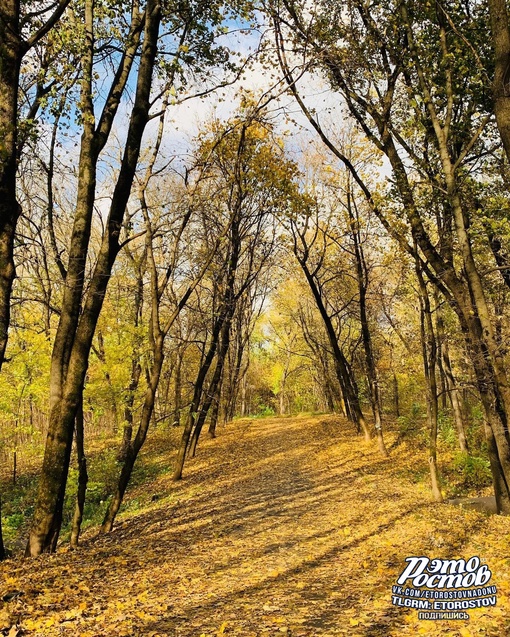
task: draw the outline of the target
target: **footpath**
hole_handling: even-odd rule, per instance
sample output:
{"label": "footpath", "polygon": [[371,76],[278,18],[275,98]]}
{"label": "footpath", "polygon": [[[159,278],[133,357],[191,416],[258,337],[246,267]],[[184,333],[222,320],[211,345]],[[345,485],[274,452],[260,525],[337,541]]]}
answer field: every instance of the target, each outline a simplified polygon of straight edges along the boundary
{"label": "footpath", "polygon": [[[57,554],[23,562],[8,561],[0,566],[0,595],[15,591],[23,593],[0,604],[3,621],[10,616],[13,627],[1,626],[10,637],[32,636],[115,637],[275,637],[313,637],[317,636],[394,637],[421,635],[478,636],[502,637],[510,634],[510,555],[509,550],[510,519],[432,502],[425,484],[413,481],[413,472],[427,460],[403,445],[392,450],[390,460],[381,459],[375,444],[367,446],[344,420],[334,416],[240,420],[221,429],[217,439],[202,442],[196,459],[188,461],[182,483],[170,482],[171,471],[145,487],[155,493],[153,505],[135,515],[125,516],[109,536],[88,532],[79,551],[60,550]],[[418,619],[418,609],[392,604],[392,591],[409,555],[451,559],[482,557],[492,572],[490,584],[497,587],[497,605],[469,610],[470,620],[440,621]]]}

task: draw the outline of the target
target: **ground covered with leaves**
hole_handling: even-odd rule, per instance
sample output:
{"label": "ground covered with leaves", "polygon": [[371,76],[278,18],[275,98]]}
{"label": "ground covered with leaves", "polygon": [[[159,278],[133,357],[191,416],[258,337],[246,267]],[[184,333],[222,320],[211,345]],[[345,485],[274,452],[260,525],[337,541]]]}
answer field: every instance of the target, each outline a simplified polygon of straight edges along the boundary
{"label": "ground covered with leaves", "polygon": [[[498,636],[510,634],[510,562],[508,550],[510,519],[461,509],[450,504],[432,504],[425,484],[412,480],[413,472],[427,463],[411,446],[399,445],[388,461],[354,435],[346,422],[334,416],[240,420],[224,429],[217,440],[202,442],[198,457],[187,465],[183,482],[171,483],[169,471],[139,489],[150,494],[151,503],[136,514],[124,515],[110,536],[100,536],[91,528],[78,551],[61,550],[56,554],[29,561],[9,560],[1,565],[0,630],[9,635],[108,637],[136,636],[209,637],[220,635],[266,637],[286,634],[295,637],[347,635],[369,637],[393,637],[409,635]],[[498,605],[487,609],[470,610],[470,621],[418,621],[418,611],[391,606],[391,591],[409,555],[466,559],[476,554],[485,560],[493,575],[490,583],[498,587]],[[171,457],[160,456],[158,462],[171,464]]]}

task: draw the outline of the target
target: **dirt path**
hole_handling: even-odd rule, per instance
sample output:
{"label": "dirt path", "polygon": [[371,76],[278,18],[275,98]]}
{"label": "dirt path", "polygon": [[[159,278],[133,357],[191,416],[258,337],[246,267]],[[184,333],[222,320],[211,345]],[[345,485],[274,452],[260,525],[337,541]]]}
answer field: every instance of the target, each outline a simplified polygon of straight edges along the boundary
{"label": "dirt path", "polygon": [[[510,520],[428,502],[428,493],[408,479],[417,462],[411,451],[398,450],[389,461],[382,460],[374,449],[354,437],[346,424],[333,417],[246,420],[226,428],[217,440],[204,442],[195,461],[189,463],[183,482],[177,485],[163,479],[150,487],[161,497],[148,512],[124,520],[109,537],[90,537],[77,553],[61,553],[20,565],[9,561],[1,568],[4,581],[0,592],[19,590],[24,594],[5,604],[2,612],[19,619],[21,629],[11,635],[135,636],[208,637],[219,635],[265,636],[286,634],[295,637],[346,635],[369,637],[426,634],[503,636],[510,634],[508,591],[510,586],[508,551]],[[498,589],[498,607],[471,611],[471,621],[419,622],[416,611],[391,606],[391,588],[410,555],[451,558],[478,555],[486,559]]]}

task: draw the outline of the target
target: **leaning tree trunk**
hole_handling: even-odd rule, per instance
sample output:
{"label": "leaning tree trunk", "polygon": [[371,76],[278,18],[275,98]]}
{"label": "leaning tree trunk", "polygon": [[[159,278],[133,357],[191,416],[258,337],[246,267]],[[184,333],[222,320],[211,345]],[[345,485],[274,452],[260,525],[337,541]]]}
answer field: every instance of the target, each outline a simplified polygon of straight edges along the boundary
{"label": "leaning tree trunk", "polygon": [[139,425],[136,436],[128,448],[123,464],[116,490],[105,515],[102,526],[102,533],[110,533],[121,505],[132,474],[133,469],[140,450],[144,444],[152,418],[157,390],[161,376],[161,372],[164,360],[164,334],[159,334],[155,340],[154,351],[154,358]]}
{"label": "leaning tree trunk", "polygon": [[506,436],[501,434],[501,427],[506,415],[499,399],[497,384],[495,380],[484,344],[481,325],[476,316],[472,313],[458,313],[470,358],[473,364],[477,385],[485,415],[484,424],[493,481],[493,485],[498,512],[510,514],[510,485],[509,480],[510,472],[509,455],[501,452],[506,442]]}
{"label": "leaning tree trunk", "polygon": [[222,397],[223,373],[220,379],[219,384],[214,397],[211,413],[211,417],[208,429],[208,434],[210,438],[216,438],[216,429],[219,417],[220,408]]}
{"label": "leaning tree trunk", "polygon": [[192,400],[183,432],[178,452],[173,476],[173,480],[176,481],[181,479],[190,440],[192,434],[195,426],[205,383],[206,377],[215,356],[218,345],[219,334],[222,326],[223,318],[221,312],[214,324],[210,344],[206,355],[199,369],[194,386],[194,391]]}
{"label": "leaning tree trunk", "polygon": [[381,404],[377,372],[373,350],[371,334],[367,314],[367,297],[368,275],[364,253],[359,232],[359,224],[352,209],[350,191],[347,194],[347,203],[352,229],[352,235],[354,242],[354,248],[359,297],[360,321],[369,384],[370,396],[378,445],[380,453],[386,457],[389,455],[384,442],[382,427],[382,417]]}
{"label": "leaning tree trunk", "polygon": [[352,420],[358,429],[363,431],[365,439],[368,442],[371,438],[370,430],[366,422],[360,405],[359,398],[355,388],[352,383],[348,363],[339,345],[332,321],[327,311],[316,283],[306,263],[298,257],[299,262],[304,273],[313,295],[318,309],[325,326],[329,341],[333,352],[336,375],[343,393],[345,408],[348,418]]}
{"label": "leaning tree trunk", "polygon": [[231,294],[228,294],[227,309],[228,314],[223,323],[219,338],[220,346],[219,344],[216,366],[206,394],[206,397],[200,411],[191,440],[189,455],[194,458],[201,432],[209,411],[214,400],[219,406],[221,381],[223,374],[223,370],[230,343],[230,333],[232,316],[234,309],[234,301]]}

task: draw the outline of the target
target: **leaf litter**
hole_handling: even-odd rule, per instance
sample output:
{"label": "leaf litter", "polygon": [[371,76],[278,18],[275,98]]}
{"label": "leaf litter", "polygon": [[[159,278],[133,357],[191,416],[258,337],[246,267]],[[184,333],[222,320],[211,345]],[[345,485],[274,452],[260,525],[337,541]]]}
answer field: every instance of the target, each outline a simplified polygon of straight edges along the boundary
{"label": "leaf litter", "polygon": [[[235,421],[223,429],[219,439],[203,442],[196,460],[189,462],[182,483],[171,483],[169,474],[155,484],[139,487],[169,494],[136,515],[126,516],[108,537],[89,533],[78,551],[61,550],[56,554],[21,562],[9,560],[0,565],[0,631],[11,637],[66,635],[78,637],[214,637],[223,635],[250,637],[290,636],[295,637],[330,636],[389,637],[421,635],[481,636],[500,637],[510,633],[508,594],[510,590],[509,518],[485,515],[446,504],[433,504],[425,488],[411,480],[405,470],[427,462],[411,448],[400,447],[389,460],[382,459],[374,446],[353,435],[348,423],[336,416],[302,417]],[[493,574],[491,583],[498,587],[498,606],[470,611],[470,621],[419,621],[417,611],[391,606],[391,591],[409,555],[459,559],[477,555],[485,559]]]}

